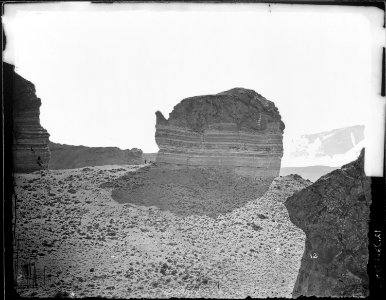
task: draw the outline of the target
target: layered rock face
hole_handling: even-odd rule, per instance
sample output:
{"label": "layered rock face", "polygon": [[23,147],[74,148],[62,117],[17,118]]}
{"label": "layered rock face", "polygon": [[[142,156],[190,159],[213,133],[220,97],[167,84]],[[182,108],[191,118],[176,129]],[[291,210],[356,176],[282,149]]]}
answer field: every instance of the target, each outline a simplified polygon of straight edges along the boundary
{"label": "layered rock face", "polygon": [[364,171],[364,149],[358,159],[351,163],[322,177],[313,184],[289,198],[285,202],[291,221],[306,233],[306,242],[305,249],[296,283],[293,292],[294,297],[302,296],[345,297],[366,297],[369,293],[369,279],[367,274],[368,252],[368,225],[371,201],[370,178],[366,177]]}
{"label": "layered rock face", "polygon": [[41,100],[37,97],[34,85],[30,82],[14,72],[14,66],[8,64],[4,64],[4,71],[5,77],[12,78],[13,100],[13,150],[14,172],[21,172],[26,173],[48,168],[50,157],[50,152],[48,147],[49,137],[48,133],[40,124],[40,112]]}
{"label": "layered rock face", "polygon": [[142,154],[142,150],[136,148],[123,150],[116,147],[96,147],[76,146],[60,144],[50,142],[49,146],[51,153],[51,159],[49,165],[49,169],[70,169],[91,166],[114,165],[126,165],[130,164],[135,165],[143,163]]}
{"label": "layered rock face", "polygon": [[156,142],[160,149],[156,158],[157,163],[167,165],[224,167],[234,169],[238,174],[256,177],[278,177],[281,159],[283,152],[282,137],[284,126],[279,113],[273,102],[266,99],[254,91],[240,88],[236,88],[214,95],[198,96],[185,99],[175,106],[167,121],[160,111],[156,112],[157,119],[155,136]]}

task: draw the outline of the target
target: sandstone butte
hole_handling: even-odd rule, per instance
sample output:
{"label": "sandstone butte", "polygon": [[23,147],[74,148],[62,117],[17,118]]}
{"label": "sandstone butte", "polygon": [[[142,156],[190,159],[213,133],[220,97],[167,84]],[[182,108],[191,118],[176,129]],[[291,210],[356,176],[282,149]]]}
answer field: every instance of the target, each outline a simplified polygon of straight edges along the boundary
{"label": "sandstone butte", "polygon": [[367,272],[368,255],[368,226],[371,200],[370,179],[364,172],[364,149],[358,159],[324,176],[308,187],[288,198],[285,204],[292,222],[306,233],[305,250],[301,261],[301,265],[293,292],[293,297],[303,296],[336,297],[367,297],[369,293],[369,280]]}
{"label": "sandstone butte", "polygon": [[213,95],[197,96],[184,99],[175,106],[167,120],[160,111],[156,111],[156,130],[155,137],[159,150],[156,159],[157,165],[170,166],[219,167],[232,169],[240,175],[251,177],[276,178],[279,174],[281,160],[283,153],[282,135],[285,127],[277,108],[273,103],[251,89],[236,88]]}
{"label": "sandstone butte", "polygon": [[48,168],[50,157],[50,153],[48,145],[49,139],[49,134],[40,124],[40,112],[41,100],[36,95],[35,88],[33,84],[16,73],[13,66],[4,62],[3,66],[5,82],[5,88],[9,89],[6,94],[12,96],[13,138],[13,145],[12,147],[14,172],[21,172],[26,173]]}

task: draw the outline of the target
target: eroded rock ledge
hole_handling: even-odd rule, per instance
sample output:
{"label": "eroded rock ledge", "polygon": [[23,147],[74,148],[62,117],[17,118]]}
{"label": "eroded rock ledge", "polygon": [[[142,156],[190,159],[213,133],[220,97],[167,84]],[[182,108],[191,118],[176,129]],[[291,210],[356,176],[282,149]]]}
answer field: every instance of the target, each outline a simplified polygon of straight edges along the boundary
{"label": "eroded rock ledge", "polygon": [[156,159],[157,163],[162,164],[189,166],[226,167],[234,170],[241,175],[246,175],[254,177],[277,177],[279,173],[281,160],[283,152],[282,135],[285,126],[277,109],[273,103],[251,89],[236,88],[214,95],[198,96],[185,99],[175,106],[167,120],[160,111],[156,112],[157,121],[155,139],[160,149]]}
{"label": "eroded rock ledge", "polygon": [[13,91],[13,114],[13,156],[14,172],[21,172],[26,173],[48,168],[50,157],[50,152],[48,147],[49,135],[47,131],[40,125],[40,112],[41,100],[37,97],[34,85],[30,82],[19,75],[14,70],[14,66],[9,64],[4,63],[4,76],[10,81],[9,86]]}
{"label": "eroded rock ledge", "polygon": [[366,297],[369,293],[369,279],[367,274],[368,252],[368,225],[371,201],[370,180],[364,173],[364,149],[358,159],[351,163],[322,177],[313,184],[289,198],[285,202],[291,221],[306,233],[306,242],[305,249],[296,283],[293,292],[293,297],[304,296],[335,297]]}

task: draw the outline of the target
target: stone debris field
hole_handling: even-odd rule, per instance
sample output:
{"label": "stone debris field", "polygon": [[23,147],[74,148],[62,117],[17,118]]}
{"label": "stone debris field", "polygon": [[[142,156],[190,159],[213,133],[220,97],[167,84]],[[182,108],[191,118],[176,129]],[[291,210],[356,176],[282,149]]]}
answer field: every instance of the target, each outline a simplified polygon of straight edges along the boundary
{"label": "stone debris field", "polygon": [[[15,174],[16,210],[16,222],[15,239],[18,243],[14,261],[17,266],[17,292],[24,297],[52,297],[60,295],[68,295],[76,297],[147,298],[183,297],[241,298],[290,297],[295,283],[304,249],[305,237],[303,232],[290,222],[284,202],[289,196],[312,183],[296,176],[277,177],[264,195],[226,212],[210,216],[203,214],[176,214],[164,207],[130,203],[130,198],[120,203],[111,198],[113,189],[108,184],[130,172],[134,172],[145,165],[133,166],[113,166],[90,167],[78,169],[39,171],[29,174]],[[34,262],[39,277],[36,286],[26,288],[22,264]]]}

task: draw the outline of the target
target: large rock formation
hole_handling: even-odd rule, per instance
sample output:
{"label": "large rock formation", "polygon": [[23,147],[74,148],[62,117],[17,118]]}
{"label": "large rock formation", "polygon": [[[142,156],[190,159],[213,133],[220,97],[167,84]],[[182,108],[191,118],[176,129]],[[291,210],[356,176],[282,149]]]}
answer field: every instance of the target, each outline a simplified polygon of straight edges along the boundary
{"label": "large rock formation", "polygon": [[255,177],[275,177],[279,174],[281,158],[283,153],[282,138],[284,126],[279,113],[273,102],[266,99],[254,91],[240,88],[236,88],[218,94],[186,98],[176,105],[170,115],[168,120],[157,110],[156,115],[157,119],[155,139],[160,149],[156,159],[157,163],[173,165],[192,166],[228,167],[240,174]]}
{"label": "large rock formation", "polygon": [[31,172],[42,169],[47,169],[50,158],[50,154],[48,146],[49,136],[48,132],[41,126],[39,117],[40,113],[41,100],[37,97],[34,85],[30,82],[19,75],[14,70],[14,66],[4,63],[4,74],[7,79],[13,81],[10,86],[13,90],[12,94],[13,98],[13,154],[14,172]]}
{"label": "large rock formation", "polygon": [[135,165],[143,163],[142,154],[142,150],[134,148],[130,150],[122,150],[116,147],[96,147],[76,146],[61,144],[50,142],[49,146],[51,153],[51,158],[49,166],[50,169],[70,169],[91,166],[114,165],[126,165],[130,164]]}
{"label": "large rock formation", "polygon": [[368,231],[369,211],[371,202],[370,179],[364,174],[364,149],[358,159],[351,163],[322,177],[313,184],[289,198],[285,203],[288,210],[291,221],[306,233],[306,245],[299,272],[293,293],[294,297],[302,296],[345,297],[366,297],[369,292],[369,281],[367,273],[368,253]]}

